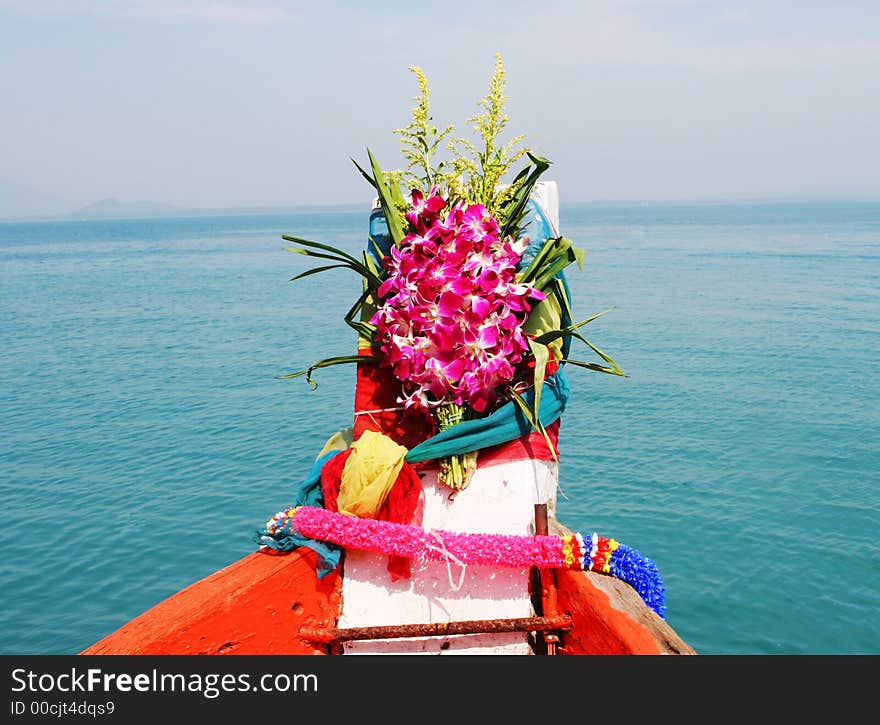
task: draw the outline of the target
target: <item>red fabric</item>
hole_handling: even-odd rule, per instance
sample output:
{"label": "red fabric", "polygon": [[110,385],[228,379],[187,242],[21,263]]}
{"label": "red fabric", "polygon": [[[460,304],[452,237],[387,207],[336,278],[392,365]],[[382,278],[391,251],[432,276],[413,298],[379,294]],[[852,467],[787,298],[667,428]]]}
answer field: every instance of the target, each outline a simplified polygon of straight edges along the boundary
{"label": "red fabric", "polygon": [[357,364],[357,381],[355,395],[354,439],[357,440],[364,431],[369,430],[383,433],[399,444],[410,450],[436,433],[436,425],[428,415],[404,415],[397,398],[401,393],[400,383],[393,375],[391,369],[373,362],[363,362]]}
{"label": "red fabric", "polygon": [[344,466],[353,449],[349,448],[330,458],[322,467],[320,477],[325,509],[338,513],[337,499],[341,485],[341,477]]}
{"label": "red fabric", "polygon": [[[401,393],[400,383],[393,375],[390,368],[371,362],[362,362],[357,365],[357,381],[355,393],[354,441],[368,430],[382,433],[409,450],[437,433],[436,422],[428,415],[420,416],[404,415],[397,398]],[[429,461],[415,464],[406,463],[377,515],[377,519],[399,523],[412,523],[421,524],[424,504],[424,495],[417,469],[433,464]],[[553,454],[543,435],[536,431],[515,440],[480,450],[478,456],[478,466],[525,459],[553,460]],[[323,467],[321,477],[325,506],[328,510],[337,511],[337,500],[343,469],[351,448],[330,459]],[[388,568],[393,580],[410,577],[412,563],[405,557],[389,557]],[[558,420],[547,427],[547,433],[558,454],[558,440],[560,424]],[[361,350],[362,355],[370,352]]]}
{"label": "red fabric", "polygon": [[[390,368],[373,363],[358,363],[355,402],[354,439],[358,439],[364,431],[369,430],[383,433],[399,444],[410,450],[438,432],[435,424],[428,416],[404,416],[397,398],[400,393],[400,383],[393,376]],[[553,460],[553,455],[543,435],[534,431],[527,435],[511,441],[481,450],[478,456],[478,465],[525,459]],[[558,439],[560,424],[558,420],[547,427],[547,432],[558,454]]]}
{"label": "red fabric", "polygon": [[[424,506],[424,497],[420,479],[414,467],[404,461],[403,467],[377,514],[376,519],[396,523],[421,525]],[[321,469],[321,484],[324,500],[324,508],[334,512],[338,512],[337,502],[344,466],[353,449],[349,448],[330,458]],[[388,569],[393,581],[402,578],[408,578],[411,574],[411,560],[400,556],[389,556]]]}
{"label": "red fabric", "polygon": [[[553,460],[553,453],[542,433],[534,432],[508,442],[480,450],[478,456],[478,466],[482,466],[511,461],[528,459],[545,460]],[[558,440],[561,421],[558,419],[545,428],[553,445],[558,459]]]}

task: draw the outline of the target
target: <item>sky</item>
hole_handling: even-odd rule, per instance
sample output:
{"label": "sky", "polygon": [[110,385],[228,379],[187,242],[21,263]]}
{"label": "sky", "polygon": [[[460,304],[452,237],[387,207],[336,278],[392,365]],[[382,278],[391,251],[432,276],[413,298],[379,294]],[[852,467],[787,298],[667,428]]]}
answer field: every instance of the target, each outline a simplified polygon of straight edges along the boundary
{"label": "sky", "polygon": [[368,148],[386,169],[403,165],[394,129],[407,125],[418,88],[412,65],[427,74],[434,121],[466,137],[499,53],[506,72],[510,134],[525,133],[525,144],[553,162],[544,178],[557,180],[562,202],[817,198],[880,199],[880,2],[658,0],[502,2],[324,2],[171,0],[0,0],[0,216],[66,211],[105,198],[207,208],[369,203],[372,191],[351,160],[366,164]]}

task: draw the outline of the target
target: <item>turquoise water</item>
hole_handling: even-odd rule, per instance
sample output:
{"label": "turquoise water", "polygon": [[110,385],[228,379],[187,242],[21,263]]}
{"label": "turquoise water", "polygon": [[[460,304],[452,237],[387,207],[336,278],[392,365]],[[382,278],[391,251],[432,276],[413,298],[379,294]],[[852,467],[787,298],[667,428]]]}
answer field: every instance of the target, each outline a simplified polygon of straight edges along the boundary
{"label": "turquoise water", "polygon": [[[630,374],[625,379],[572,368],[573,395],[562,424],[560,519],[576,530],[612,536],[656,561],[667,587],[667,619],[685,640],[703,654],[880,654],[880,395],[880,204],[562,205],[562,230],[588,252],[584,269],[567,273],[579,318],[614,307],[584,331]],[[175,591],[254,550],[251,534],[286,503],[327,437],[350,422],[354,377],[350,365],[320,370],[315,391],[301,379],[276,379],[321,357],[353,352],[353,336],[341,319],[358,292],[358,278],[341,270],[289,283],[311,261],[282,250],[284,233],[360,250],[365,232],[366,214],[330,211],[312,214],[129,220],[0,223],[0,330],[0,420],[0,587],[5,594],[0,623],[0,652],[10,654],[74,654]]]}

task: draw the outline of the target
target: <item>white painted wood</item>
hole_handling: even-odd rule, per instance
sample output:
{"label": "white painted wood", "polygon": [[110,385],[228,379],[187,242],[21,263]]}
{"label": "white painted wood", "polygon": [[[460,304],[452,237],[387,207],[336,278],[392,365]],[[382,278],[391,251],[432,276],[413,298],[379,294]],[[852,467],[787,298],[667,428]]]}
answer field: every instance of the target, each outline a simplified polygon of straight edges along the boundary
{"label": "white painted wood", "polygon": [[[527,568],[497,568],[474,565],[463,567],[451,559],[445,562],[413,561],[411,578],[392,582],[385,555],[350,550],[346,552],[343,564],[343,608],[338,627],[351,627],[427,623],[534,616],[529,594]],[[558,465],[551,461],[523,460],[478,467],[468,488],[450,497],[452,490],[438,482],[436,469],[428,469],[422,481],[425,497],[423,526],[426,530],[534,535],[534,503],[548,503],[549,512],[554,512],[558,478]],[[349,642],[342,647],[345,654],[531,654],[526,633],[506,633]]]}

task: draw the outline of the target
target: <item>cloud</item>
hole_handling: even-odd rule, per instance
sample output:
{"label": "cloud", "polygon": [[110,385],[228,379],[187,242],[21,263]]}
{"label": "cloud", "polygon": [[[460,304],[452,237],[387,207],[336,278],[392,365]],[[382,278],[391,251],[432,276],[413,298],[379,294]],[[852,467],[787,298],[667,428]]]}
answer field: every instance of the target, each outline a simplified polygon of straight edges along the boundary
{"label": "cloud", "polygon": [[568,48],[568,52],[556,58],[577,64],[623,65],[722,72],[787,70],[812,70],[870,65],[880,63],[880,41],[858,39],[848,40],[823,39],[810,36],[736,39],[706,43],[684,37],[676,33],[653,31],[649,29],[608,23],[593,32],[568,31],[561,36],[562,46]]}
{"label": "cloud", "polygon": [[824,68],[859,67],[869,68],[880,61],[880,35],[876,32],[877,12],[869,10],[861,14],[855,11],[835,25],[829,13],[815,13],[809,17],[785,16],[759,5],[731,9],[716,3],[697,3],[672,0],[631,0],[615,3],[585,1],[574,4],[563,0],[545,3],[527,26],[515,21],[505,28],[505,37],[516,36],[520,45],[527,46],[543,38],[552,39],[552,46],[544,60],[551,65],[643,67],[721,72],[792,70],[818,70]]}
{"label": "cloud", "polygon": [[104,17],[120,19],[153,20],[176,18],[210,22],[238,24],[269,24],[301,20],[300,14],[275,2],[245,2],[201,0],[43,0],[36,2],[30,0],[0,0],[0,10],[6,10],[23,15],[42,18],[61,17]]}

